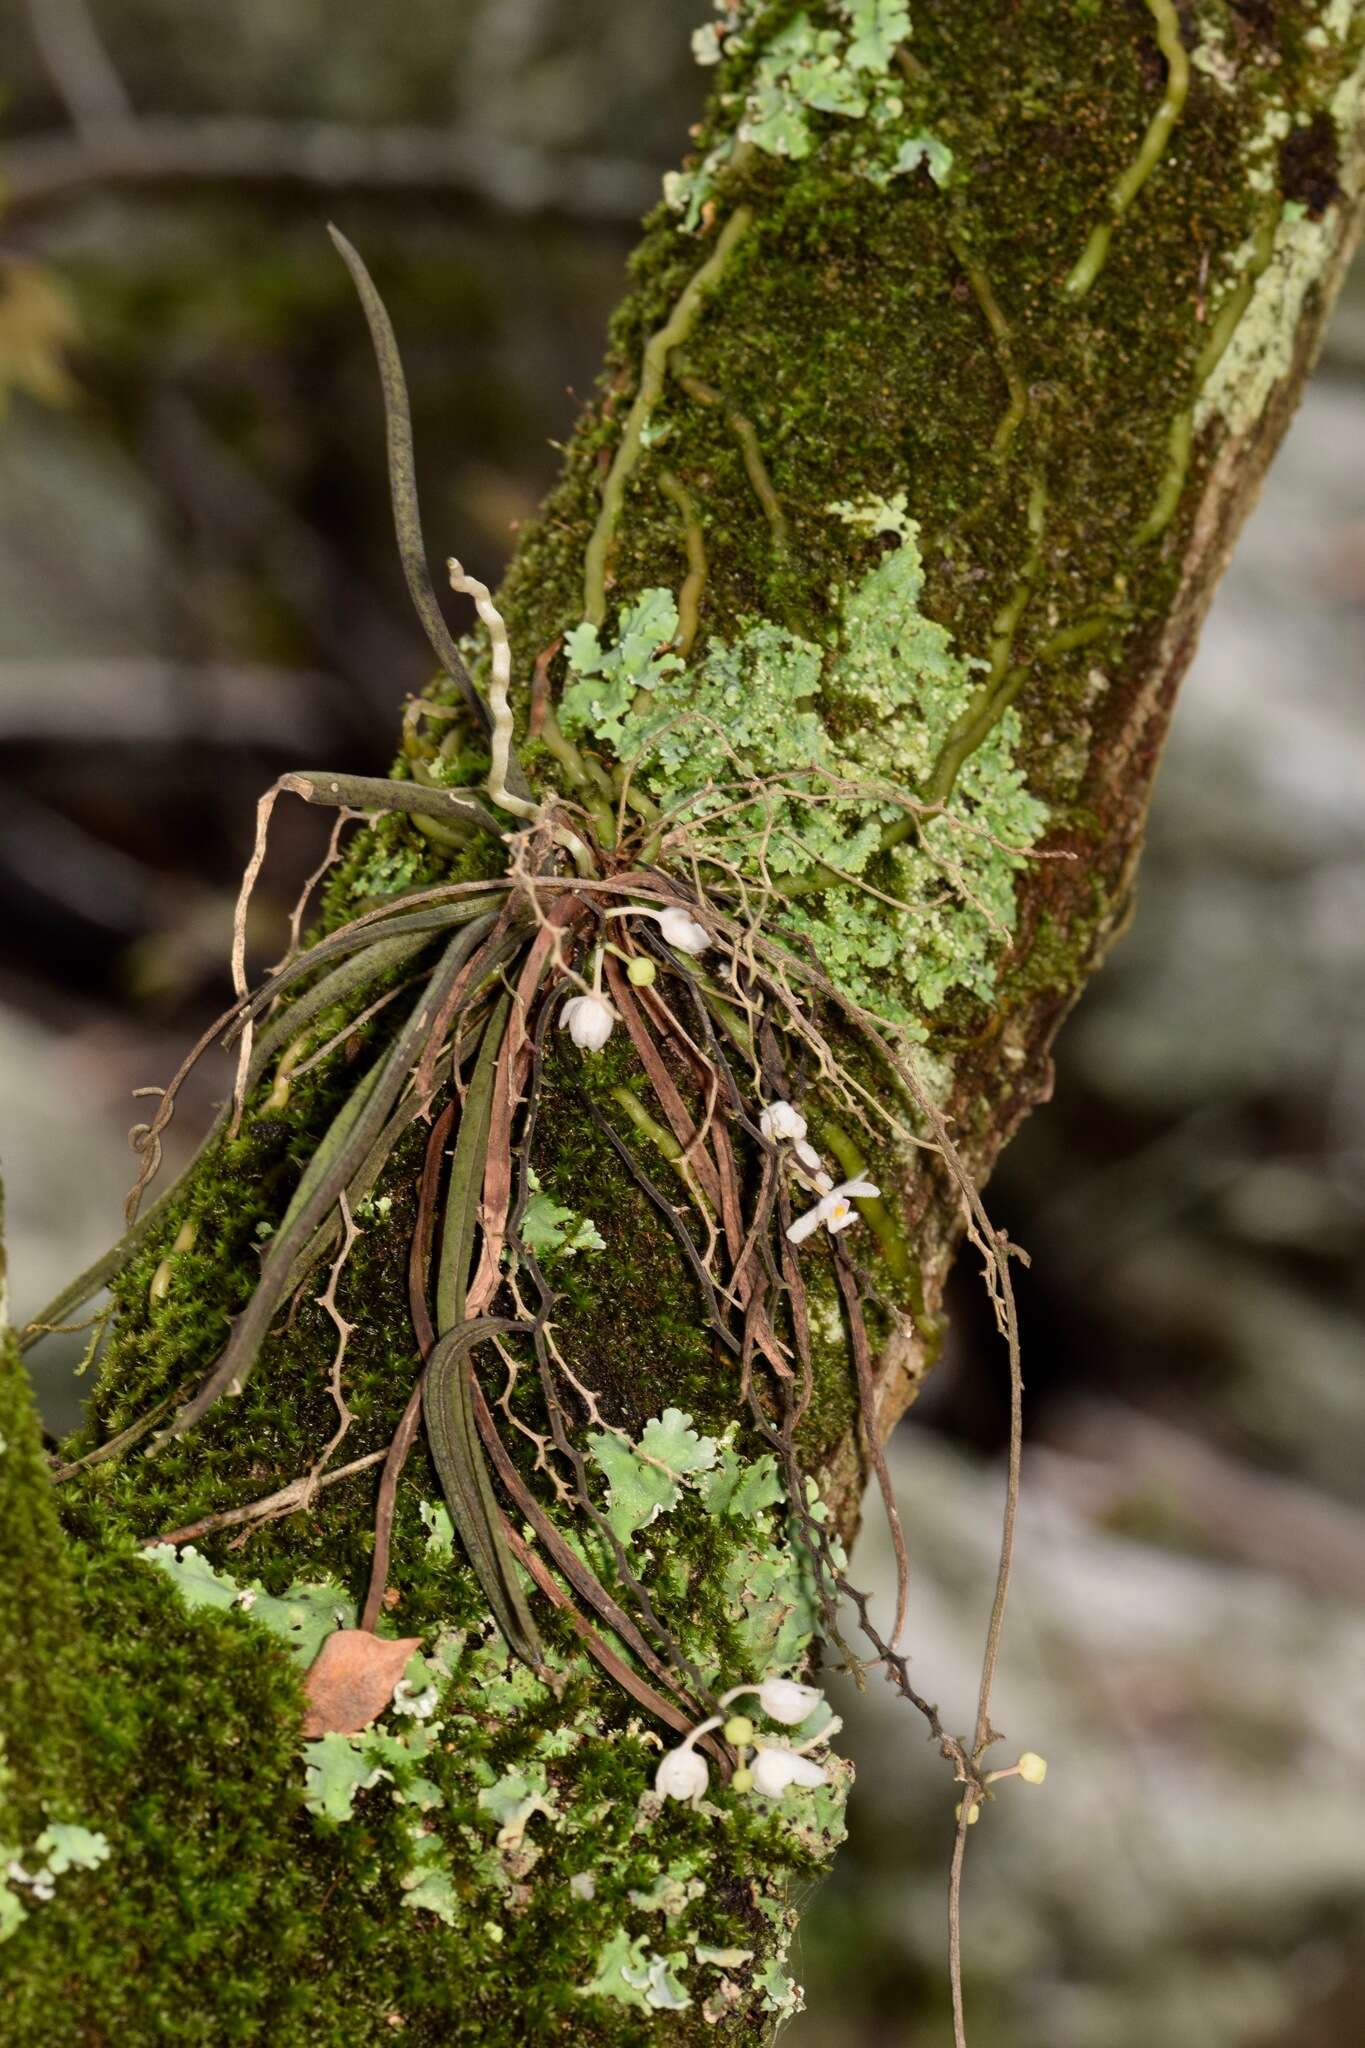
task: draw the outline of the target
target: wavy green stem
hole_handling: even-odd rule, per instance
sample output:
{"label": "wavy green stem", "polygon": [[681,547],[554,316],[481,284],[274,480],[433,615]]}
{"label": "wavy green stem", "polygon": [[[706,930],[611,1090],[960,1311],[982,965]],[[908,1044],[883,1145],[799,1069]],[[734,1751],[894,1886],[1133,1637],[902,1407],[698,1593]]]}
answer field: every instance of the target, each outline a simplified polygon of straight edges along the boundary
{"label": "wavy green stem", "polygon": [[661,488],[677,509],[682,523],[688,570],[680,591],[677,605],[679,624],[674,644],[683,658],[689,654],[697,636],[701,600],[706,581],[707,567],[703,532],[693,499],[676,472],[667,469],[660,478]]}
{"label": "wavy green stem", "polygon": [[1254,292],[1256,284],[1273,259],[1280,214],[1278,204],[1261,221],[1254,236],[1252,256],[1235,290],[1225,300],[1194,366],[1195,399],[1173,418],[1169,431],[1167,460],[1155,502],[1133,537],[1140,546],[1156,538],[1172,520],[1184,488],[1193,449],[1195,408],[1198,394],[1224,354]]}
{"label": "wavy green stem", "polygon": [[966,274],[979,307],[991,331],[1001,371],[1009,393],[1009,406],[997,425],[992,440],[992,452],[997,462],[1004,464],[1015,432],[1028,413],[1027,389],[1014,357],[1011,328],[996,298],[987,272],[958,241],[952,240],[951,245]]}
{"label": "wavy green stem", "polygon": [[[886,1201],[878,1196],[855,1200],[858,1212],[872,1231],[885,1258],[888,1269],[897,1280],[904,1280],[909,1274],[913,1264],[908,1243]],[[838,1161],[844,1180],[860,1179],[867,1170],[867,1161],[857,1141],[840,1125],[827,1118],[821,1118],[818,1125],[819,1133]]]}
{"label": "wavy green stem", "polygon": [[[1020,687],[1010,676],[1010,659],[1019,621],[1034,591],[1042,561],[1042,540],[1046,506],[1046,489],[1041,480],[1035,480],[1030,493],[1027,518],[1032,544],[1013,593],[996,616],[988,677],[946,735],[921,794],[926,805],[943,804],[951,793],[962,765],[989,734]],[[915,819],[909,815],[888,830],[904,838],[914,826]]]}
{"label": "wavy green stem", "polygon": [[1113,187],[1108,198],[1109,219],[1094,227],[1083,252],[1066,279],[1065,289],[1072,297],[1081,298],[1095,282],[1107,258],[1113,232],[1158,163],[1187,97],[1190,73],[1189,60],[1181,39],[1179,20],[1173,0],[1145,0],[1156,23],[1158,44],[1167,64],[1168,75],[1163,99],[1148,125],[1137,155]]}
{"label": "wavy green stem", "polygon": [[742,205],[729,217],[709,258],[689,280],[667,320],[645,344],[639,387],[629,412],[622,438],[604,484],[600,512],[584,556],[584,618],[600,626],[606,615],[606,566],[609,549],[621,515],[626,485],[643,449],[643,432],[663,390],[669,355],[688,338],[696,324],[708,293],[719,283],[733,253],[753,221],[753,208]]}
{"label": "wavy green stem", "polygon": [[781,552],[786,548],[788,540],[787,520],[766,466],[753,422],[729,402],[724,393],[691,372],[675,370],[675,379],[688,396],[707,406],[719,406],[724,412],[727,423],[739,443],[746,474],[771,530],[775,550]]}

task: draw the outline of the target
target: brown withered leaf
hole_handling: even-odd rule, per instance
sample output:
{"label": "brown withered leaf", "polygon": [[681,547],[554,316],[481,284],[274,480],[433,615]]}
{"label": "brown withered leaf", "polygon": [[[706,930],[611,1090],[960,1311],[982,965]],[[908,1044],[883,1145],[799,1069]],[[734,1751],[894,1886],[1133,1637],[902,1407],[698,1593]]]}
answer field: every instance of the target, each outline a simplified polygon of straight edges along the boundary
{"label": "brown withered leaf", "polygon": [[327,1638],[303,1681],[309,1705],[302,1732],[312,1738],[331,1732],[354,1735],[366,1729],[389,1704],[408,1661],[421,1644],[421,1638],[399,1639],[379,1637],[364,1629],[340,1629]]}

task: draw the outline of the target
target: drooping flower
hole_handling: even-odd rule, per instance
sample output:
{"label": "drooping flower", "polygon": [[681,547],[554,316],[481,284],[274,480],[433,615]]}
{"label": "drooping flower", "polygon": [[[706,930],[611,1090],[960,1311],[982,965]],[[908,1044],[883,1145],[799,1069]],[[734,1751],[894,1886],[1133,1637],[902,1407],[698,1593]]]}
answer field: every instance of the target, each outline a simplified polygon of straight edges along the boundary
{"label": "drooping flower", "polygon": [[789,1101],[778,1099],[765,1108],[760,1115],[760,1129],[763,1136],[770,1144],[790,1140],[796,1156],[809,1171],[819,1174],[821,1167],[820,1155],[807,1140],[807,1120]]}
{"label": "drooping flower", "polygon": [[821,1702],[823,1696],[817,1688],[786,1678],[777,1677],[764,1680],[757,1688],[761,1708],[769,1718],[787,1726],[795,1726],[807,1720]]}
{"label": "drooping flower", "polygon": [[671,905],[656,915],[664,941],[677,951],[696,957],[707,951],[711,944],[710,936],[703,925],[679,905]]}
{"label": "drooping flower", "polygon": [[702,1797],[708,1787],[709,1773],[705,1759],[694,1750],[690,1740],[663,1755],[656,1772],[654,1789],[661,1797],[689,1801]]}
{"label": "drooping flower", "polygon": [[789,1227],[786,1234],[790,1242],[800,1243],[810,1236],[822,1225],[833,1235],[850,1226],[857,1219],[853,1201],[858,1198],[873,1198],[881,1194],[878,1186],[866,1180],[856,1179],[840,1183],[823,1193],[818,1203]]}
{"label": "drooping flower", "polygon": [[656,1772],[655,1791],[660,1797],[687,1801],[699,1799],[707,1789],[709,1774],[705,1759],[695,1751],[694,1744],[703,1736],[721,1726],[723,1716],[714,1714],[692,1728],[681,1743],[663,1756]]}
{"label": "drooping flower", "polygon": [[828,1783],[828,1775],[823,1766],[812,1759],[785,1748],[759,1746],[749,1767],[754,1790],[770,1798],[780,1798],[790,1784],[813,1789]]}
{"label": "drooping flower", "polygon": [[573,1043],[582,1049],[594,1052],[600,1051],[609,1038],[617,1020],[615,1008],[607,998],[598,992],[571,996],[562,1006],[558,1027],[568,1029]]}
{"label": "drooping flower", "polygon": [[[807,1720],[824,1698],[817,1688],[784,1677],[773,1675],[761,1681],[737,1685],[722,1695],[720,1705],[725,1706],[745,1694],[756,1693],[763,1712],[770,1718],[788,1726],[795,1726]],[[735,1723],[726,1723],[726,1738],[733,1742],[753,1740],[751,1733],[741,1737],[730,1733]]]}

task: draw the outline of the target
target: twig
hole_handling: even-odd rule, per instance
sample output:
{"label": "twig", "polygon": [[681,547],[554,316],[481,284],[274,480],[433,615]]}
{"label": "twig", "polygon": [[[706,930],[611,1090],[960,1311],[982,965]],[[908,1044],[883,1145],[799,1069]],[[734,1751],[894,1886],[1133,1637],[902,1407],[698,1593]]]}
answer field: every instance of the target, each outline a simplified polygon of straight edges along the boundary
{"label": "twig", "polygon": [[206,1516],[191,1524],[152,1539],[158,1543],[180,1544],[192,1541],[215,1530],[243,1523],[277,1519],[309,1507],[315,1493],[373,1466],[384,1458],[385,1451],[375,1451],[314,1479],[312,1475],[302,1475],[283,1488],[253,1503]]}
{"label": "twig", "polygon": [[290,916],[288,945],[285,953],[269,972],[277,972],[292,962],[299,950],[302,921],[314,889],[338,858],[341,834],[347,824],[366,814],[342,805],[335,816],[326,849],[321,860],[305,881]]}
{"label": "twig", "polygon": [[290,121],[263,117],[146,115],[135,120],[89,127],[83,134],[20,139],[6,147],[6,214],[9,222],[46,213],[95,187],[153,188],[160,185],[289,184],[316,191],[455,192],[483,201],[513,215],[634,223],[657,197],[659,170],[643,161],[577,152],[558,154],[447,129],[397,125],[371,127],[332,121]]}
{"label": "twig", "polygon": [[133,109],[121,79],[105,47],[84,0],[24,0],[29,27],[46,72],[85,142],[96,141],[105,129],[122,130],[133,120]]}
{"label": "twig", "polygon": [[329,1375],[329,1391],[337,1412],[337,1428],[317,1459],[308,1476],[308,1483],[314,1487],[334,1452],[352,1426],[354,1417],[345,1399],[341,1375],[349,1340],[356,1326],[342,1316],[337,1305],[336,1294],[339,1278],[353,1246],[360,1234],[351,1214],[344,1188],[337,1198],[343,1225],[343,1241],[331,1268],[326,1289],[315,1299],[336,1325],[338,1337]]}

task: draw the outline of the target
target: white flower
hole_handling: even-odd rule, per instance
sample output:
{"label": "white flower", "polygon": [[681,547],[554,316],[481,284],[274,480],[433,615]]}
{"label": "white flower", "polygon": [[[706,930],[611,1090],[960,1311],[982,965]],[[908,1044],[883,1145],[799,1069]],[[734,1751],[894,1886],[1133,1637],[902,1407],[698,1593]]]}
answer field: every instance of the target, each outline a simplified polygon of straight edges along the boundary
{"label": "white flower", "polygon": [[823,1224],[831,1234],[836,1234],[850,1226],[857,1218],[852,1203],[855,1198],[874,1198],[881,1192],[878,1186],[866,1180],[849,1180],[828,1189],[814,1207],[790,1226],[786,1234],[790,1242],[800,1243],[810,1236]]}
{"label": "white flower", "polygon": [[788,1749],[758,1747],[749,1767],[754,1790],[770,1798],[779,1798],[791,1784],[812,1789],[828,1783],[828,1777],[824,1767],[811,1759]]}
{"label": "white flower", "polygon": [[786,1678],[765,1679],[757,1688],[760,1705],[766,1716],[784,1725],[795,1726],[807,1720],[821,1702],[822,1696],[818,1689]]}
{"label": "white flower", "polygon": [[608,999],[600,994],[590,993],[571,997],[564,1003],[559,1020],[560,1029],[567,1028],[575,1045],[593,1052],[599,1051],[610,1036],[616,1021],[616,1011]]}
{"label": "white flower", "polygon": [[682,907],[674,904],[656,915],[664,941],[677,951],[696,957],[708,950],[712,940],[705,928]]}
{"label": "white flower", "polygon": [[655,1790],[661,1797],[687,1801],[700,1798],[707,1788],[709,1776],[706,1760],[692,1748],[690,1740],[664,1755],[655,1776]]}
{"label": "white flower", "polygon": [[773,1102],[762,1111],[760,1118],[760,1128],[763,1136],[770,1142],[804,1138],[808,1128],[806,1118],[788,1101],[780,1099]]}
{"label": "white flower", "polygon": [[821,1169],[820,1156],[814,1147],[807,1142],[807,1120],[789,1101],[777,1100],[763,1110],[760,1116],[760,1129],[763,1136],[770,1144],[786,1140],[791,1141],[796,1156],[811,1173],[818,1174]]}

